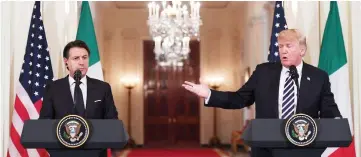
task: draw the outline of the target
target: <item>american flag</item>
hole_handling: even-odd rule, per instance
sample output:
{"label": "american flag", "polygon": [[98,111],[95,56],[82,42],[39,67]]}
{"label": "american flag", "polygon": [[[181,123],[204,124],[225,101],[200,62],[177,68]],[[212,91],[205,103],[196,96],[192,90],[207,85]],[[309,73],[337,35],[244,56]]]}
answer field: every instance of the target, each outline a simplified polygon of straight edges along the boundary
{"label": "american flag", "polygon": [[286,22],[284,10],[282,5],[282,1],[276,1],[275,5],[273,22],[272,27],[272,31],[271,36],[269,49],[268,60],[270,62],[279,62],[280,60],[279,54],[278,51],[279,50],[278,45],[277,39],[279,32],[288,28]]}
{"label": "american flag", "polygon": [[34,119],[38,119],[40,110],[42,106],[42,97],[43,97],[46,84],[53,80],[53,72],[50,59],[49,50],[45,34],[45,31],[40,10],[40,2],[36,1],[33,7],[27,43],[23,62],[18,84],[16,88],[16,94],[12,119],[10,130],[10,138],[7,157],[42,157],[49,156],[45,149],[24,149],[20,142],[20,138],[25,120]]}

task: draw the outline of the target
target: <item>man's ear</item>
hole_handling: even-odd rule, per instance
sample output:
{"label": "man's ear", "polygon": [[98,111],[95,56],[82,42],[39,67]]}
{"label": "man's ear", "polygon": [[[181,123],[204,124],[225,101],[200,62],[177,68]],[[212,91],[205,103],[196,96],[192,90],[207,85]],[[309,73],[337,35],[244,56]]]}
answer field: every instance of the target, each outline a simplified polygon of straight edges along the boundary
{"label": "man's ear", "polygon": [[66,68],[68,69],[68,62],[67,64],[68,60],[67,58],[63,58],[63,62],[64,62]]}
{"label": "man's ear", "polygon": [[301,56],[304,57],[306,53],[307,49],[305,46],[302,46],[301,49]]}

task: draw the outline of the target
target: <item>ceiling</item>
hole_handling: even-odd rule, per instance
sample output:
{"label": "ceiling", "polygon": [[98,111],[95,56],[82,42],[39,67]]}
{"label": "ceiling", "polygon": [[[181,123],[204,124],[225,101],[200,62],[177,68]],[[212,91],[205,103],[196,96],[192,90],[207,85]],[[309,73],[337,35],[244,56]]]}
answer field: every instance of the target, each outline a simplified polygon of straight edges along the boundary
{"label": "ceiling", "polygon": [[[114,1],[115,5],[118,9],[138,9],[147,8],[147,6],[150,1]],[[230,1],[201,1],[201,8],[226,8],[228,6],[229,2]]]}

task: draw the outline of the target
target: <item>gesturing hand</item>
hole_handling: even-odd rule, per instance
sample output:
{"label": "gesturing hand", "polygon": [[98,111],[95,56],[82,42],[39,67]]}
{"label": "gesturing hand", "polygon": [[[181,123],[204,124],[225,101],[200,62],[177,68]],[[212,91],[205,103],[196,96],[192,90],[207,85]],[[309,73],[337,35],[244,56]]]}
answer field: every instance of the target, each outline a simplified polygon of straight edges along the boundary
{"label": "gesturing hand", "polygon": [[209,90],[208,86],[203,84],[195,84],[191,82],[185,81],[184,84],[182,84],[183,87],[189,91],[196,94],[201,97],[204,98],[208,97],[210,91]]}

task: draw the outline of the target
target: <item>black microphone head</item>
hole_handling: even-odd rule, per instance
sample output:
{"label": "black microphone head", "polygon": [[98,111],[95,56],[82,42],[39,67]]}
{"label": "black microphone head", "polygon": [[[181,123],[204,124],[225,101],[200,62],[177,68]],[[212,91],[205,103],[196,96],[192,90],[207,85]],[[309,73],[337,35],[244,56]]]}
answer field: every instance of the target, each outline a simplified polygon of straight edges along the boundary
{"label": "black microphone head", "polygon": [[297,79],[298,79],[298,75],[297,68],[293,65],[292,64],[289,68],[290,72],[292,78]]}
{"label": "black microphone head", "polygon": [[79,69],[74,72],[74,77],[75,81],[78,81],[76,82],[80,81],[80,80],[82,76],[82,73]]}
{"label": "black microphone head", "polygon": [[297,71],[296,66],[292,65],[289,67],[289,69],[292,73],[293,72]]}

